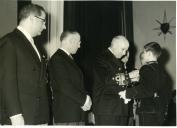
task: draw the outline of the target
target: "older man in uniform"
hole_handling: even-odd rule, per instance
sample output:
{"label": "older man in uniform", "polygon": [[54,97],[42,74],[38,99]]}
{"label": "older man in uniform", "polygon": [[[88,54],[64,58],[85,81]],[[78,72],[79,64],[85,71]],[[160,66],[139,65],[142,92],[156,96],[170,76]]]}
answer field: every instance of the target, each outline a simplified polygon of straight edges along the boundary
{"label": "older man in uniform", "polygon": [[[95,118],[95,124],[98,125],[119,125],[124,126],[122,125],[127,125],[128,117],[128,107],[127,103],[122,100],[118,95],[118,92],[125,89],[126,85],[124,82],[125,80],[125,76],[123,75],[125,71],[123,62],[121,61],[121,57],[125,55],[129,47],[129,43],[127,39],[123,36],[115,36],[112,40],[110,47],[99,56],[96,59],[96,61],[94,69],[94,76],[93,97],[93,107]],[[138,75],[137,71],[132,71],[129,75],[130,78],[136,76],[134,75]]]}

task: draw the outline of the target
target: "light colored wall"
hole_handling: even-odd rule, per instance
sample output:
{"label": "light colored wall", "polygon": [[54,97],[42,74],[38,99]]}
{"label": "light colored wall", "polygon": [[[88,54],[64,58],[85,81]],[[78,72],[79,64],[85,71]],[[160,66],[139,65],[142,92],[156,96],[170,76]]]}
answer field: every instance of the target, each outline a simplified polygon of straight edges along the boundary
{"label": "light colored wall", "polygon": [[12,31],[17,25],[17,0],[0,0],[0,38],[6,34]]}
{"label": "light colored wall", "polygon": [[140,67],[139,56],[139,54],[145,44],[149,42],[154,41],[159,42],[159,44],[169,52],[170,57],[166,65],[166,69],[170,75],[174,83],[173,88],[176,88],[176,28],[172,29],[169,29],[174,33],[171,35],[168,33],[166,36],[166,41],[164,41],[163,34],[159,36],[158,37],[158,32],[160,32],[160,30],[153,30],[153,28],[157,28],[161,25],[155,21],[156,19],[163,23],[164,10],[166,10],[167,19],[167,23],[173,16],[174,18],[170,24],[171,25],[176,26],[176,2],[174,1],[133,1],[133,10],[134,38],[134,42],[137,49],[137,51],[135,63],[136,67]]}
{"label": "light colored wall", "polygon": [[37,0],[32,0],[32,3],[37,4],[43,6],[49,15],[49,25],[47,26],[51,27],[49,29],[50,33],[49,31],[50,36],[49,34],[50,39],[48,43],[45,45],[47,46],[45,46],[49,56],[50,58],[60,46],[60,43],[59,38],[63,30],[63,16],[64,6],[64,2],[63,0],[57,1],[43,0],[45,1]]}

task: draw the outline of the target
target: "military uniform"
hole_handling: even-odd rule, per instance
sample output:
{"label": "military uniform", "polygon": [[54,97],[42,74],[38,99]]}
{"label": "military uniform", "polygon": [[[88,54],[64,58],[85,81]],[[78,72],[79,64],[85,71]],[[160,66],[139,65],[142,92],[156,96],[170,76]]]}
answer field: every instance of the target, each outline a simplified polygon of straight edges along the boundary
{"label": "military uniform", "polygon": [[120,81],[121,77],[120,77],[125,71],[123,61],[122,63],[120,59],[118,59],[112,54],[110,50],[105,50],[101,55],[96,58],[96,60],[93,72],[94,72],[94,76],[93,95],[93,109],[95,116],[95,121],[96,125],[127,125],[128,109],[128,105],[124,103],[124,100],[119,98],[118,92],[125,90],[126,86],[122,84],[122,81]]}

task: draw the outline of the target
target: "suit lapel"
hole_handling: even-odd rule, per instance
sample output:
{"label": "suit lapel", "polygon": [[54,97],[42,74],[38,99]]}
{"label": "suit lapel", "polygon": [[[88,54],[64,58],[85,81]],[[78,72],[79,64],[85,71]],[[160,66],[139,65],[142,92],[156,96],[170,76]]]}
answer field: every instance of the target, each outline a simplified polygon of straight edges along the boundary
{"label": "suit lapel", "polygon": [[26,50],[32,57],[36,63],[40,66],[40,61],[38,56],[36,52],[33,47],[29,41],[24,35],[22,32],[17,29],[15,29],[15,33],[22,39],[24,40],[21,42],[23,46],[24,46]]}
{"label": "suit lapel", "polygon": [[74,60],[69,57],[65,52],[60,49],[58,51],[63,57],[65,59],[74,67],[79,71],[80,71],[80,69],[77,65]]}

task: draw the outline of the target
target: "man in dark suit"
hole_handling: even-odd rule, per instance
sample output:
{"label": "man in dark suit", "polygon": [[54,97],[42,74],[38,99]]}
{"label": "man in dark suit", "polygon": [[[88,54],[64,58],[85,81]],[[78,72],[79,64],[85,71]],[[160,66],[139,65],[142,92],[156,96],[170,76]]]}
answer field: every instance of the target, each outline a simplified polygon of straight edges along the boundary
{"label": "man in dark suit", "polygon": [[[118,96],[118,92],[125,89],[126,87],[124,83],[122,82],[125,80],[125,76],[123,75],[125,71],[123,62],[121,61],[122,55],[123,57],[126,53],[129,47],[129,43],[127,39],[123,36],[115,36],[112,41],[110,47],[102,53],[96,59],[96,61],[94,69],[94,75],[93,96],[93,109],[95,117],[95,124],[98,125],[127,125],[128,117],[128,105]],[[131,78],[134,73],[133,72],[129,74]]]}
{"label": "man in dark suit", "polygon": [[46,16],[45,11],[41,6],[32,4],[30,4],[23,7],[19,14],[19,24],[17,28],[12,32],[4,36],[0,41],[0,61],[1,59],[0,68],[0,83],[1,91],[0,95],[1,97],[1,101],[0,108],[2,112],[2,124],[21,125],[30,125],[43,124],[47,124],[49,119],[48,99],[47,88],[46,73],[44,61],[34,43],[33,37],[40,35],[42,31],[46,28],[45,24],[45,20]]}
{"label": "man in dark suit", "polygon": [[84,83],[83,74],[78,66],[77,66],[72,57],[71,54],[75,54],[80,46],[80,36],[78,32],[72,31],[66,31],[61,34],[60,40],[61,42],[61,48],[57,50],[55,54],[52,57],[49,62],[49,72],[53,94],[53,105],[54,123],[57,125],[84,125],[84,111],[85,111],[89,110],[92,104],[90,96],[88,95],[87,94],[84,88]]}

